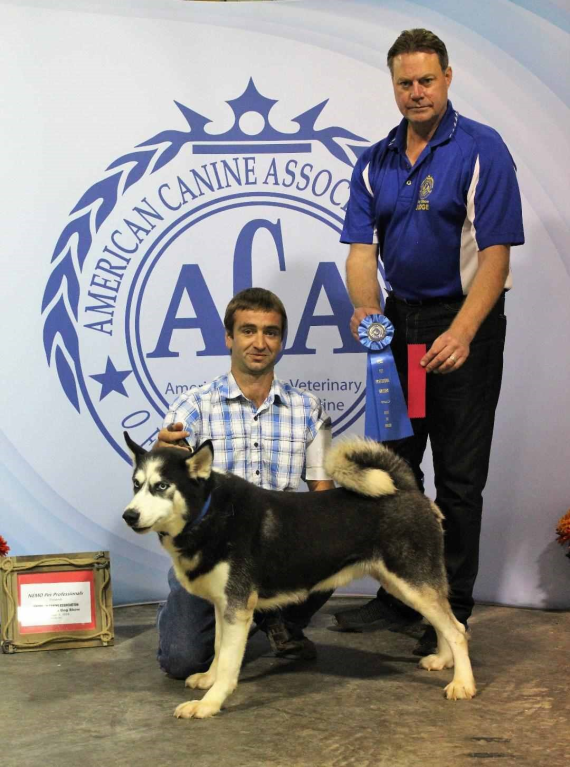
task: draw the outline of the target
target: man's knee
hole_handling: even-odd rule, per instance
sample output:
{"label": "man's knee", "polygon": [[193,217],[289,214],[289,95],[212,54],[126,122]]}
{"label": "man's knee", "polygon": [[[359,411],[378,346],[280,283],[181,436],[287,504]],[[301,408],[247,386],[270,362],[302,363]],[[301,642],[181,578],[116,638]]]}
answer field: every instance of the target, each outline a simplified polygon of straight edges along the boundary
{"label": "man's knee", "polygon": [[215,620],[213,607],[203,600],[193,597],[182,589],[175,588],[171,592],[165,605],[159,608],[157,619],[158,633],[159,637],[157,658],[162,669],[174,678],[183,679],[194,673],[201,673],[208,670],[214,654]]}
{"label": "man's knee", "polygon": [[180,648],[171,646],[166,648],[159,647],[157,658],[161,669],[170,676],[177,679],[185,679],[189,676],[196,673],[203,673],[207,671],[213,659],[213,652],[211,648],[202,648],[188,647]]}

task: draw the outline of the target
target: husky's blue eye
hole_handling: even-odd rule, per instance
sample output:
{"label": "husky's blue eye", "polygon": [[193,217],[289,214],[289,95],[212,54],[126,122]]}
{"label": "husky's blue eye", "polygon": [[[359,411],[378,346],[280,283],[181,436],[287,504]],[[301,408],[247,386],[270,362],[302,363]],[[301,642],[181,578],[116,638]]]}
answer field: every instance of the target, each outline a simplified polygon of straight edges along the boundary
{"label": "husky's blue eye", "polygon": [[161,491],[165,491],[169,486],[170,485],[164,482],[162,482],[157,485],[157,489]]}

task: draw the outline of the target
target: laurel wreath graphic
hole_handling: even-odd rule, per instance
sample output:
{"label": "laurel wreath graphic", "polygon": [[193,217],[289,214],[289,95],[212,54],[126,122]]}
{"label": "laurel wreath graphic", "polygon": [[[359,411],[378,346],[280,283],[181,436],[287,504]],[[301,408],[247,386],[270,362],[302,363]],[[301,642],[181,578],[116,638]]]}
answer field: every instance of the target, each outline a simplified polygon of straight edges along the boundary
{"label": "laurel wreath graphic", "polygon": [[[244,111],[244,98],[248,95],[250,110],[255,100],[268,102],[259,94],[251,78],[243,95],[229,103],[236,117],[234,128],[222,135],[207,133],[205,128],[212,120],[175,101],[189,126],[188,131],[166,130],[137,145],[133,151],[120,157],[106,168],[106,175],[87,190],[69,214],[69,220],[58,240],[51,259],[52,269],[43,296],[41,312],[45,317],[43,329],[43,343],[49,367],[55,366],[63,391],[77,412],[81,412],[79,392],[83,394],[85,401],[90,403],[80,363],[79,337],[77,331],[80,292],[79,277],[92,244],[93,238],[114,209],[121,196],[146,175],[151,175],[175,159],[185,144],[200,141],[220,141],[226,138],[238,138],[236,132],[240,114]],[[297,134],[283,134],[292,137],[318,140],[333,156],[352,167],[353,161],[343,147],[335,141],[340,138],[362,141],[366,140],[339,127],[315,129],[314,124],[327,102],[325,101],[293,119],[299,126]],[[277,133],[268,123],[260,138]],[[365,146],[347,144],[357,157]],[[266,118],[272,106],[263,106]]]}
{"label": "laurel wreath graphic", "polygon": [[151,175],[176,157],[184,145],[192,139],[192,130],[185,132],[172,130],[163,132],[136,146],[135,150],[118,158],[105,171],[110,173],[88,189],[70,213],[70,220],[60,235],[51,258],[52,270],[44,292],[41,311],[45,316],[43,332],[43,342],[49,367],[55,364],[60,382],[67,398],[80,413],[79,390],[86,391],[81,370],[77,326],[80,292],[78,275],[82,270],[94,236],[114,209],[118,200],[130,186],[137,182],[146,174]]}

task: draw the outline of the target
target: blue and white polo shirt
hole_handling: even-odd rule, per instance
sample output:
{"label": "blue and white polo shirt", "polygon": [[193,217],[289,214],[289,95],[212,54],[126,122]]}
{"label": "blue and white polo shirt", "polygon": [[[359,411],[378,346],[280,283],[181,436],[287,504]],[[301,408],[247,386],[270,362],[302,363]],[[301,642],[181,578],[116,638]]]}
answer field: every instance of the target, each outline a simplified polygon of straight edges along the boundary
{"label": "blue and white polo shirt", "polygon": [[[395,295],[411,300],[467,294],[478,267],[478,252],[494,244],[517,245],[524,243],[521,202],[513,159],[500,136],[494,129],[459,115],[448,101],[447,110],[434,135],[412,168],[406,154],[407,123],[405,119],[383,140],[365,150],[355,165],[341,243],[378,244],[387,279]],[[510,288],[510,274],[505,287]]]}

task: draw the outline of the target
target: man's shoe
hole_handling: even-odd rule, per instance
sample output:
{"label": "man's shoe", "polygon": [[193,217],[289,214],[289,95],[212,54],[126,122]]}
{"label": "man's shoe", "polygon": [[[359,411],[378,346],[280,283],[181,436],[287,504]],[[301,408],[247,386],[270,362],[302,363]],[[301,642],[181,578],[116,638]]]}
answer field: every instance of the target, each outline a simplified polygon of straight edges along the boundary
{"label": "man's shoe", "polygon": [[421,657],[437,653],[437,637],[434,627],[428,624],[425,629],[423,634],[412,651],[414,655]]}
{"label": "man's shoe", "polygon": [[361,631],[367,627],[384,628],[395,630],[404,629],[418,623],[422,617],[409,608],[405,608],[409,613],[405,613],[387,601],[377,597],[362,606],[342,611],[334,615],[336,622],[340,628],[346,631]]}
{"label": "man's shoe", "polygon": [[288,626],[281,620],[277,619],[269,622],[264,626],[271,648],[276,657],[291,659],[313,660],[317,656],[315,644],[306,637],[300,628],[293,626]]}

